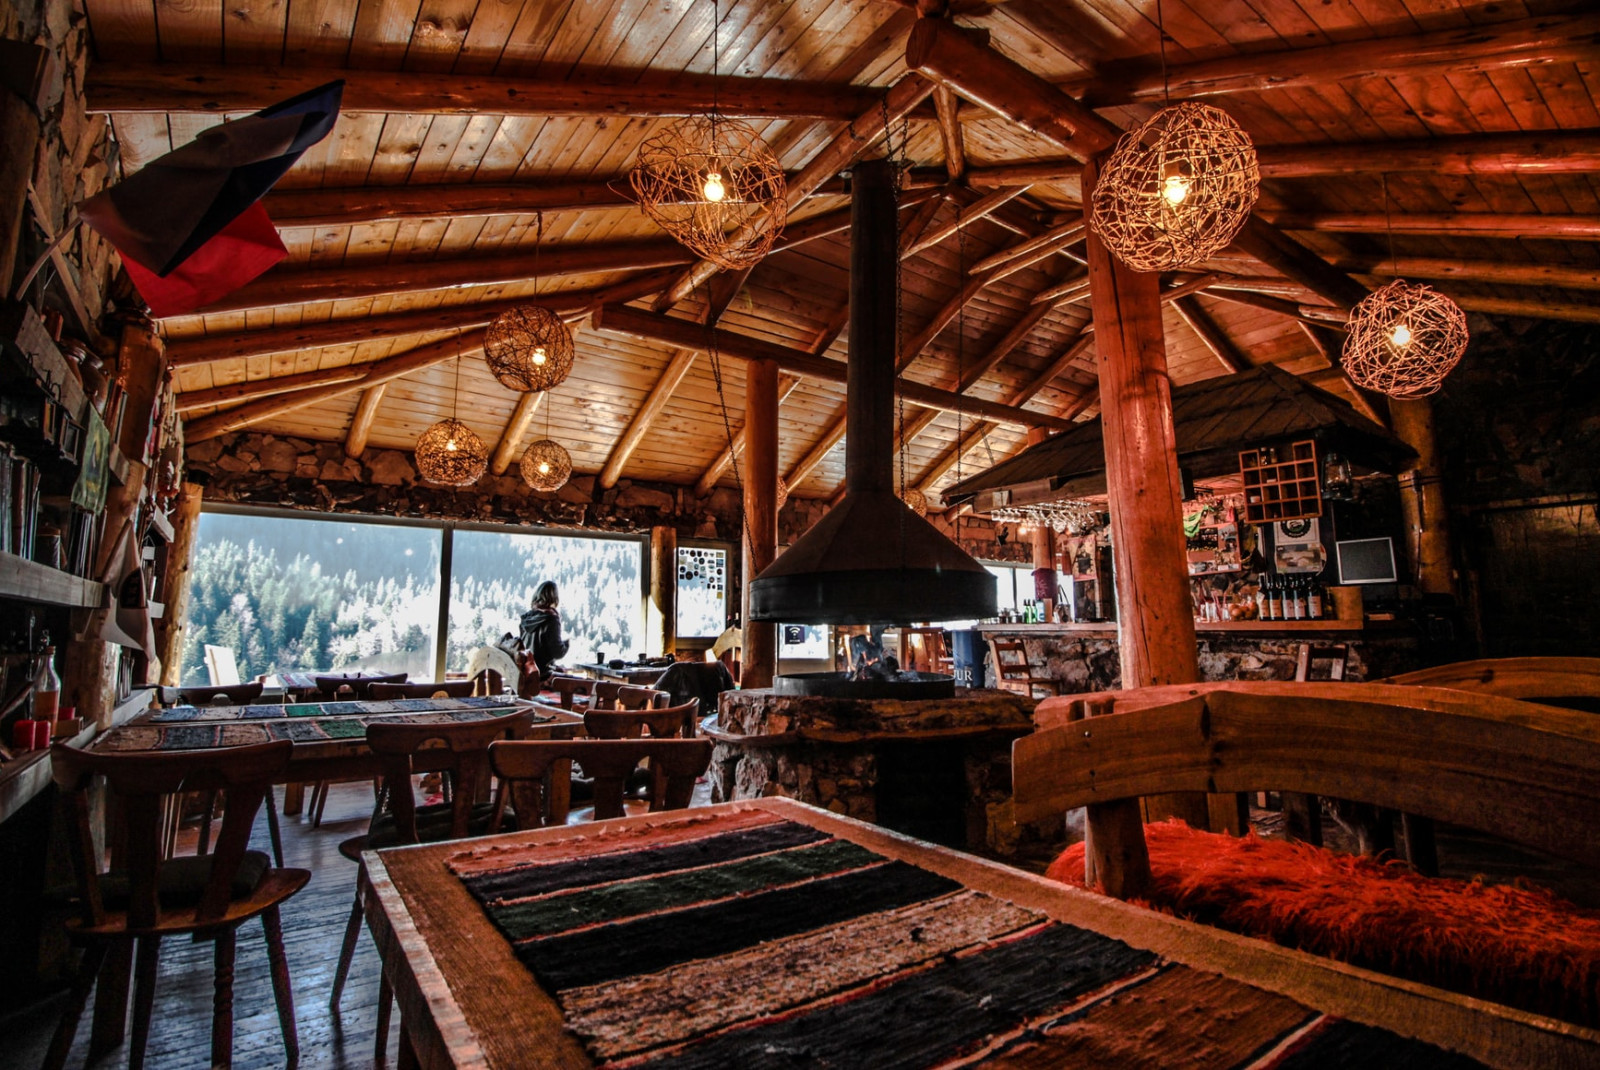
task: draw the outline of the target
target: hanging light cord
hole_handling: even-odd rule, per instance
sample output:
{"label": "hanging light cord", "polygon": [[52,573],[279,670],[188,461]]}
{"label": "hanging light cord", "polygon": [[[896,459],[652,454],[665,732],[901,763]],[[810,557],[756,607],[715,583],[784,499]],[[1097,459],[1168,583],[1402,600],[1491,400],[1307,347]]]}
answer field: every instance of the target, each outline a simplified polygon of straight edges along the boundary
{"label": "hanging light cord", "polygon": [[1162,0],[1156,0],[1156,7],[1158,38],[1158,47],[1162,77],[1164,106],[1170,106],[1170,92],[1169,77],[1165,43],[1164,18],[1162,4]]}
{"label": "hanging light cord", "polygon": [[1393,237],[1391,207],[1387,184],[1387,172],[1380,172],[1380,178],[1384,207],[1385,225],[1391,270],[1395,273],[1394,277],[1398,278],[1398,264],[1395,253]]}

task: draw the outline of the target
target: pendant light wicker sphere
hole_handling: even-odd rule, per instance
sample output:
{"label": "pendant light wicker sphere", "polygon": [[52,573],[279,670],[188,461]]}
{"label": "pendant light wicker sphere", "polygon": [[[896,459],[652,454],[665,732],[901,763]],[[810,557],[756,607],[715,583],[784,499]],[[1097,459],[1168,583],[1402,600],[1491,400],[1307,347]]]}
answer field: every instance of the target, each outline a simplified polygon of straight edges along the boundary
{"label": "pendant light wicker sphere", "polygon": [[752,125],[713,114],[686,116],[644,142],[629,180],[645,213],[691,251],[723,267],[736,270],[754,265],[766,255],[787,221],[786,182],[782,166]]}
{"label": "pendant light wicker sphere", "polygon": [[420,474],[430,482],[451,486],[465,486],[476,482],[485,473],[488,462],[488,452],[483,442],[468,426],[453,418],[434,423],[420,435],[415,448],[415,461]]}
{"label": "pendant light wicker sphere", "polygon": [[776,486],[776,508],[781,511],[788,500],[789,496],[789,489],[785,479],[781,476],[778,476]]}
{"label": "pendant light wicker sphere", "polygon": [[1435,393],[1466,351],[1468,333],[1465,315],[1456,302],[1426,286],[1397,280],[1371,293],[1353,309],[1347,324],[1348,333],[1343,349],[1343,367],[1356,384],[1398,399],[1416,399]]}
{"label": "pendant light wicker sphere", "polygon": [[564,381],[573,369],[574,345],[570,329],[552,310],[536,305],[523,305],[502,313],[487,328],[484,343],[485,359],[491,371],[501,383],[511,389],[524,392],[549,390]]}
{"label": "pendant light wicker sphere", "polygon": [[916,488],[906,488],[900,494],[902,501],[914,512],[919,516],[926,517],[928,510],[928,503],[926,495]]}
{"label": "pendant light wicker sphere", "polygon": [[1164,108],[1143,124],[1125,133],[1099,175],[1092,199],[1092,221],[1096,232],[1122,263],[1140,271],[1171,271],[1206,260],[1227,246],[1245,224],[1258,195],[1260,177],[1253,141],[1233,118],[1219,108],[1196,102],[1186,102]]}
{"label": "pendant light wicker sphere", "polygon": [[558,490],[567,483],[571,475],[572,467],[570,454],[563,446],[552,440],[547,439],[537,441],[530,445],[521,459],[520,466],[524,481],[534,490],[549,492]]}

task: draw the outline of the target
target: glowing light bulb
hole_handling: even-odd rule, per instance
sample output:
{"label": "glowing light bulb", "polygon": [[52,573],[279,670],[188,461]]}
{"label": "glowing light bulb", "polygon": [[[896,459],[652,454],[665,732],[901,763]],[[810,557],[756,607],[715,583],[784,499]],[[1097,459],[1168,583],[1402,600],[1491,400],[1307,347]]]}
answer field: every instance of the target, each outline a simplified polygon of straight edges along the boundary
{"label": "glowing light bulb", "polygon": [[550,470],[550,466],[548,462],[541,461],[538,466],[538,470],[541,475],[549,474]]}
{"label": "glowing light bulb", "polygon": [[534,348],[532,355],[532,363],[537,366],[541,366],[545,364],[547,359],[547,355],[545,347],[541,345]]}
{"label": "glowing light bulb", "polygon": [[453,438],[448,440],[445,445],[445,450],[448,452],[454,452],[458,450],[458,447],[456,442]]}
{"label": "glowing light bulb", "polygon": [[1406,347],[1412,339],[1413,335],[1408,325],[1403,322],[1399,322],[1394,326],[1389,339],[1396,347]]}
{"label": "glowing light bulb", "polygon": [[726,192],[722,176],[719,171],[713,170],[707,173],[703,188],[703,192],[706,199],[714,203],[722,202]]}
{"label": "glowing light bulb", "polygon": [[1164,198],[1171,206],[1180,204],[1186,199],[1189,188],[1189,182],[1180,175],[1169,175],[1164,180],[1162,192]]}

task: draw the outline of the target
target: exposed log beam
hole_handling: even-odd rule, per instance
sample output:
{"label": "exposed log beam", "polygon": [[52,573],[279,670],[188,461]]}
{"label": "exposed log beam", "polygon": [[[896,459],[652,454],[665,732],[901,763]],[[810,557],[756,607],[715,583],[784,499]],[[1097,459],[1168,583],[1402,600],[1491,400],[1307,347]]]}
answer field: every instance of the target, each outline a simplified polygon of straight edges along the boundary
{"label": "exposed log beam", "polygon": [[608,489],[616,485],[629,458],[648,432],[650,427],[670,400],[674,391],[691,369],[699,354],[695,349],[680,349],[675,354],[630,422],[628,427],[613,448],[598,478],[600,487]]}
{"label": "exposed log beam", "polygon": [[359,458],[365,451],[375,419],[387,389],[387,383],[380,383],[365,389],[353,417],[345,438],[345,453],[352,458]]}
{"label": "exposed log beam", "polygon": [[[746,437],[746,428],[742,426],[735,432],[730,446],[725,446],[716,458],[702,474],[695,486],[695,494],[699,497],[704,497],[710,494],[726,470],[731,466],[734,456],[742,452]],[[800,377],[781,375],[779,379],[779,405],[804,381]]]}
{"label": "exposed log beam", "polygon": [[1538,299],[1512,299],[1447,292],[1466,311],[1588,323],[1600,323],[1600,304],[1543,301]]}
{"label": "exposed log beam", "polygon": [[496,475],[503,475],[515,460],[519,459],[523,441],[538,409],[545,399],[547,391],[528,391],[520,394],[517,404],[502,433],[491,459],[491,471]]}
{"label": "exposed log beam", "polygon": [[86,82],[87,107],[91,113],[218,114],[253,111],[339,78],[344,80],[343,111],[437,115],[674,117],[706,113],[714,108],[731,117],[850,120],[876,104],[882,92],[875,87],[645,70],[582,69],[571,72],[568,80],[333,68],[283,68],[231,65],[96,63]]}
{"label": "exposed log beam", "polygon": [[1397,233],[1516,239],[1521,238],[1543,238],[1580,241],[1600,241],[1600,215],[1549,215],[1517,213],[1450,212],[1446,213],[1396,213],[1390,218],[1381,213],[1269,213],[1267,219],[1283,230],[1381,234],[1391,230]]}
{"label": "exposed log beam", "polygon": [[1252,363],[1237,347],[1222,329],[1200,305],[1195,297],[1189,296],[1172,301],[1174,309],[1183,320],[1229,373],[1238,373],[1253,367]]}
{"label": "exposed log beam", "polygon": [[681,245],[669,240],[546,247],[535,257],[532,251],[512,255],[442,258],[416,262],[381,264],[346,264],[275,269],[205,308],[204,312],[220,312],[486,285],[497,285],[574,275],[661,268],[691,262],[692,256]]}
{"label": "exposed log beam", "polygon": [[906,46],[906,66],[922,73],[980,105],[1061,146],[1083,160],[1113,145],[1120,131],[1087,108],[1029,70],[989,49],[984,38],[942,19],[920,19],[913,28]]}
{"label": "exposed log beam", "polygon": [[1473,24],[1439,31],[1350,41],[1312,47],[1250,53],[1169,65],[1165,72],[1153,62],[1114,64],[1098,69],[1093,78],[1062,87],[1094,108],[1162,101],[1168,95],[1178,99],[1286,88],[1320,86],[1355,78],[1473,73],[1592,60],[1600,53],[1600,16],[1589,14],[1544,16],[1485,25]]}
{"label": "exposed log beam", "polygon": [[1251,218],[1235,238],[1233,246],[1292,280],[1300,283],[1313,293],[1341,308],[1352,308],[1369,293],[1368,289],[1293,239],[1258,218]]}
{"label": "exposed log beam", "polygon": [[1388,426],[1387,406],[1381,397],[1358,386],[1349,377],[1342,365],[1343,336],[1326,326],[1300,322],[1299,326],[1321,355],[1328,361],[1330,368],[1346,388],[1355,407],[1370,419],[1383,426]]}
{"label": "exposed log beam", "polygon": [[361,378],[366,372],[366,367],[356,364],[239,382],[224,386],[176,394],[178,412],[185,414],[199,409],[249,400],[253,398],[340,382],[346,382]]}
{"label": "exposed log beam", "polygon": [[931,229],[905,251],[903,259],[937,245],[961,230],[986,217],[1027,190],[1026,185],[996,190],[984,196],[970,206],[959,209],[954,219],[939,227]]}
{"label": "exposed log beam", "polygon": [[826,457],[844,438],[846,422],[842,413],[822,434],[805,456],[785,475],[785,481],[792,494],[822,462]]}
{"label": "exposed log beam", "polygon": [[[824,381],[846,382],[847,364],[763,341],[723,329],[710,330],[693,322],[610,304],[597,312],[594,323],[596,329],[616,332],[676,346],[705,350],[714,338],[719,353],[737,359],[774,361],[781,370]],[[1053,416],[964,396],[901,378],[896,380],[896,389],[910,404],[946,410],[968,412],[993,418],[1007,424],[1026,427],[1039,426],[1063,430],[1067,423]]]}
{"label": "exposed log beam", "polygon": [[900,238],[900,256],[902,260],[909,257],[911,247],[916,243],[931,224],[933,219],[945,202],[947,193],[941,188],[936,195],[918,207],[911,217],[901,229]]}
{"label": "exposed log beam", "polygon": [[485,331],[480,328],[371,363],[361,379],[302,390],[291,394],[265,398],[185,422],[185,440],[191,442],[202,441],[279,415],[387,382],[452,359],[481,352]]}
{"label": "exposed log beam", "polygon": [[[505,310],[529,303],[528,297],[407,312],[340,318],[319,323],[176,338],[166,342],[171,367],[188,367],[228,359],[357,344],[402,336],[486,325]],[[658,290],[676,274],[675,269],[649,273],[598,289],[560,292],[542,296],[540,300],[569,323],[584,319],[592,309],[602,303],[625,302]]]}
{"label": "exposed log beam", "polygon": [[1027,266],[1063,248],[1082,240],[1086,226],[1081,222],[1075,221],[1057,226],[1036,237],[990,255],[975,263],[968,271],[973,274],[979,274],[1009,265],[1015,261],[1027,258]]}
{"label": "exposed log beam", "polygon": [[1317,309],[1294,301],[1242,289],[1227,282],[1210,285],[1205,292],[1217,298],[1266,310],[1309,324],[1342,330],[1341,324],[1330,317],[1344,318],[1344,311],[1330,308]]}
{"label": "exposed log beam", "polygon": [[1549,286],[1582,290],[1600,290],[1600,271],[1595,268],[1534,262],[1517,263],[1482,260],[1412,257],[1403,257],[1393,260],[1382,260],[1345,257],[1336,262],[1341,266],[1358,273],[1379,276],[1453,280],[1514,285]]}
{"label": "exposed log beam", "polygon": [[[889,127],[923,102],[932,93],[934,85],[926,79],[914,74],[907,74],[886,91],[873,90],[874,98],[871,104],[855,113],[846,127],[815,155],[786,186],[786,199],[790,209],[857,159],[883,136]],[[659,299],[656,306],[659,311],[685,300],[700,285],[721,269],[708,259],[696,262]]]}
{"label": "exposed log beam", "polygon": [[1263,178],[1318,177],[1347,174],[1373,174],[1393,172],[1425,172],[1441,174],[1590,173],[1600,170],[1600,130],[1562,130],[1499,134],[1469,135],[1409,140],[1258,147],[1258,161]]}
{"label": "exposed log beam", "polygon": [[958,115],[959,103],[954,92],[944,87],[938,87],[933,94],[939,128],[944,149],[946,174],[952,182],[962,180],[966,167],[963,133]]}

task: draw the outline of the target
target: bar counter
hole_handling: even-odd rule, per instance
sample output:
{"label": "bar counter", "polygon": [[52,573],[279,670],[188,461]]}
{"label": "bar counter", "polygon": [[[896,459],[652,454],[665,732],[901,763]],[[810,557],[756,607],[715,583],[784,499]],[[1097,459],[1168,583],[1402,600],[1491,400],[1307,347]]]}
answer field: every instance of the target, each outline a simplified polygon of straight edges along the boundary
{"label": "bar counter", "polygon": [[[1202,680],[1293,680],[1300,647],[1308,643],[1316,647],[1342,645],[1348,650],[1344,679],[1356,682],[1381,678],[1413,670],[1420,664],[1417,632],[1405,622],[1334,619],[1292,621],[1238,621],[1195,623]],[[1113,689],[1121,687],[1116,622],[1072,624],[990,624],[977,627],[987,640],[998,636],[1023,638],[1036,673],[1061,681],[1063,694]],[[1324,662],[1313,664],[1313,678],[1328,678],[1328,664]]]}

